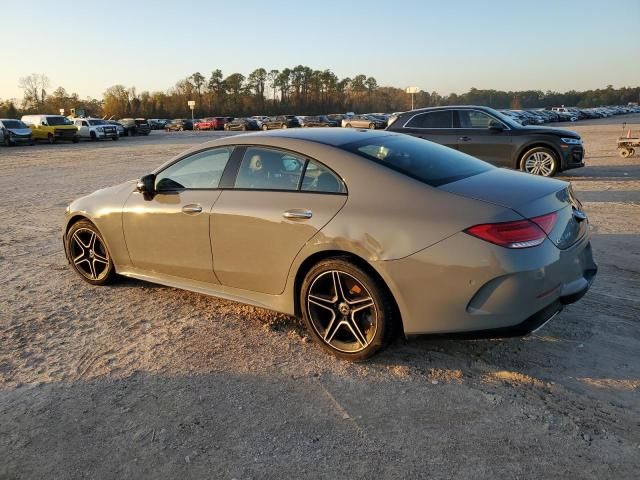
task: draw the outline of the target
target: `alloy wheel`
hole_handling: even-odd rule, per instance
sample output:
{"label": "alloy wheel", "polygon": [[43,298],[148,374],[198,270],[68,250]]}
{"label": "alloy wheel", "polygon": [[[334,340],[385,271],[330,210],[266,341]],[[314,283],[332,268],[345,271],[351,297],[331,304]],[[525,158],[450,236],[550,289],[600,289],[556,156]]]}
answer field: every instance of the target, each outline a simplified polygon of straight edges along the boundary
{"label": "alloy wheel", "polygon": [[77,271],[86,278],[93,281],[104,279],[109,273],[109,268],[110,262],[108,252],[101,239],[96,232],[88,228],[78,228],[72,235],[69,241],[69,247],[70,257]]}
{"label": "alloy wheel", "polygon": [[550,176],[554,170],[554,166],[555,160],[551,154],[543,151],[537,151],[528,156],[525,161],[524,168],[525,171],[532,174],[544,176]]}
{"label": "alloy wheel", "polygon": [[314,279],[309,288],[307,296],[307,312],[313,328],[323,342],[335,350],[345,353],[356,353],[365,350],[375,338],[378,327],[378,312],[373,297],[361,281],[352,275],[343,271],[335,270],[330,270],[321,273]]}

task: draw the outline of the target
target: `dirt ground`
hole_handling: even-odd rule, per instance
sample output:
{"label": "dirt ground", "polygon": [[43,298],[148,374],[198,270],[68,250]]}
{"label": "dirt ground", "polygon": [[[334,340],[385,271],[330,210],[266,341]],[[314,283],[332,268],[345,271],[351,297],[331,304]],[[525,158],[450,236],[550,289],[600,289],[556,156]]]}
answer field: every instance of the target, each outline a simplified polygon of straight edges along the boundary
{"label": "dirt ground", "polygon": [[635,134],[640,134],[640,115],[558,125],[578,131],[585,139],[587,168],[565,172],[583,202],[594,228],[593,245],[600,271],[590,292],[578,303],[569,306],[540,332],[521,339],[467,341],[425,337],[396,343],[368,363],[350,364],[331,358],[311,343],[296,319],[228,301],[126,279],[110,287],[89,287],[66,265],[61,242],[61,224],[64,208],[71,200],[96,189],[139,176],[190,145],[220,135],[206,132],[154,133],[148,138],[124,138],[119,141],[0,149],[0,479],[139,478],[275,478],[559,478],[610,479],[638,478],[640,455],[640,158],[619,159],[614,146],[624,120]]}

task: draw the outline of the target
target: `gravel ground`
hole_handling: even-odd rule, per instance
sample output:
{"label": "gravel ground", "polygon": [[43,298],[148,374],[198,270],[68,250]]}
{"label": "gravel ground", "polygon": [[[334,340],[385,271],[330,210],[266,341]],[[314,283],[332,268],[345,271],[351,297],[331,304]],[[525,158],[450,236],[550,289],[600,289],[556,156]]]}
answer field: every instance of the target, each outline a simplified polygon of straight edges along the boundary
{"label": "gravel ground", "polygon": [[385,352],[365,364],[349,364],[326,355],[310,342],[297,320],[276,313],[174,289],[125,279],[110,287],[90,287],[69,270],[63,254],[60,229],[64,208],[73,198],[144,173],[190,145],[221,135],[213,132],[153,133],[149,138],[124,138],[119,141],[0,149],[0,479],[45,478],[421,478],[638,478],[640,455],[640,158],[619,159],[614,148],[623,121],[640,135],[640,115],[567,125],[584,135],[588,167],[567,172],[594,225],[593,247],[601,270],[592,289],[579,303],[569,306],[540,332],[521,339],[466,341],[427,337],[396,342]]}

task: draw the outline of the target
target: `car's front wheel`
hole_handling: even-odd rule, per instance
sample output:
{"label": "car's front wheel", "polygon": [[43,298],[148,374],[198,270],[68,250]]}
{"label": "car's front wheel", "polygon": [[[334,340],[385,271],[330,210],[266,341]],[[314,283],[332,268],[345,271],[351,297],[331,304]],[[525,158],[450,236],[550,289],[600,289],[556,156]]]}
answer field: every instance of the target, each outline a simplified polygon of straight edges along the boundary
{"label": "car's front wheel", "polygon": [[551,149],[544,147],[536,147],[524,153],[521,159],[520,164],[520,169],[528,173],[548,177],[553,177],[558,170],[558,161],[556,153]]}
{"label": "car's front wheel", "polygon": [[363,360],[370,357],[386,345],[391,337],[393,316],[393,301],[382,285],[366,271],[344,259],[337,258],[323,261],[314,266],[305,277],[300,293],[300,304],[304,321],[312,337],[326,350],[340,358],[355,361]]}
{"label": "car's front wheel", "polygon": [[114,266],[105,243],[99,231],[92,223],[87,220],[80,220],[71,227],[66,236],[66,246],[69,260],[73,268],[84,280],[93,285],[103,285],[112,280],[115,274]]}

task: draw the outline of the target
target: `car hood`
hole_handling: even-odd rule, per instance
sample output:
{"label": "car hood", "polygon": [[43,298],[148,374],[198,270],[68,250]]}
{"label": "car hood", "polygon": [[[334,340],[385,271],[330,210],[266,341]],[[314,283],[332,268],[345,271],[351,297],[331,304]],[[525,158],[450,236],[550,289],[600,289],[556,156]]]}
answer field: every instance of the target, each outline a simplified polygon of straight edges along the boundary
{"label": "car hood", "polygon": [[16,135],[20,135],[21,136],[25,135],[29,135],[32,133],[31,129],[27,128],[7,128],[7,132],[8,131]]}
{"label": "car hood", "polygon": [[551,134],[560,137],[580,138],[580,135],[574,131],[551,127],[533,126],[529,125],[527,126],[523,126],[520,130],[525,134]]}

